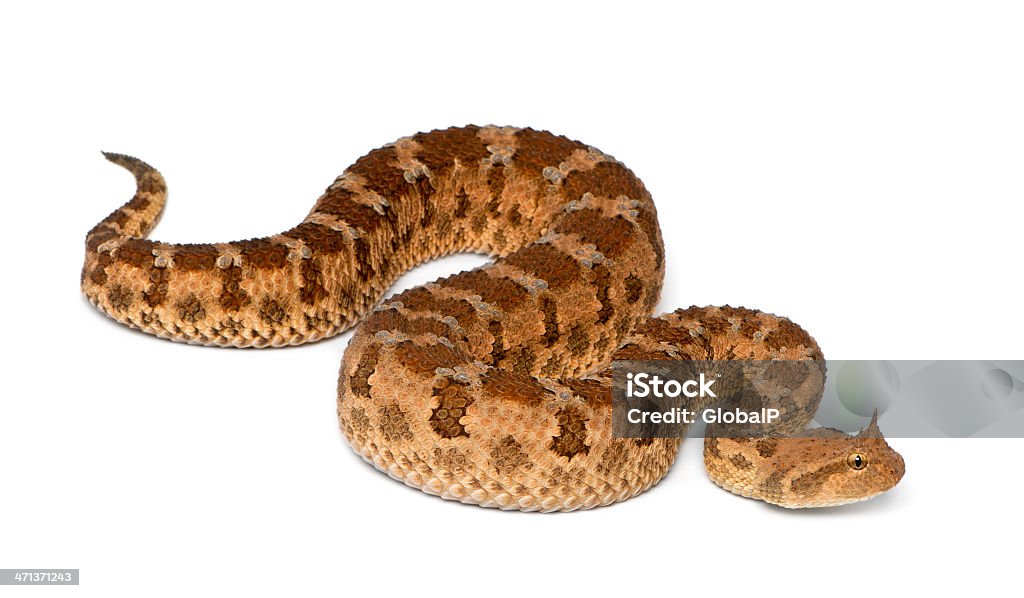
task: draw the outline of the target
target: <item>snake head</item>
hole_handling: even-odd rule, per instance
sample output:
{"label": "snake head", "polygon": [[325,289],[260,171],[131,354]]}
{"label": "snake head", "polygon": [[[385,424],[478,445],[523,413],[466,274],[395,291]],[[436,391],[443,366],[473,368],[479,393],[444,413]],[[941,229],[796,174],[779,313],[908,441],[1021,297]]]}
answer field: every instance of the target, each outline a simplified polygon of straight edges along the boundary
{"label": "snake head", "polygon": [[902,456],[888,445],[878,426],[876,411],[867,427],[853,437],[838,431],[819,429],[808,435],[812,444],[803,447],[804,466],[789,479],[789,492],[783,507],[807,507],[836,506],[870,499],[892,489],[902,478],[905,472],[905,465]]}
{"label": "snake head", "polygon": [[847,473],[851,480],[850,489],[839,493],[855,500],[864,500],[885,492],[897,485],[905,473],[905,464],[901,455],[888,445],[878,426],[876,409],[869,424],[852,439],[850,452],[847,458],[847,464],[851,471]]}

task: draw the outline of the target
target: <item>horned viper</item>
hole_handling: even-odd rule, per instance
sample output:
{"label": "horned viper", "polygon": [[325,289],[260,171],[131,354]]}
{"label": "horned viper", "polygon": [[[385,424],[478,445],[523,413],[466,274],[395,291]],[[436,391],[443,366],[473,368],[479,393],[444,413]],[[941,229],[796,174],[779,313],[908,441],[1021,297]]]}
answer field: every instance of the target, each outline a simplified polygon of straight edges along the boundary
{"label": "horned viper", "polygon": [[[328,187],[301,224],[275,236],[229,243],[173,244],[145,240],[165,205],[166,185],[158,171],[130,156],[106,154],[137,178],[137,194],[88,232],[81,284],[85,296],[112,319],[165,339],[227,347],[261,347],[299,344],[333,336],[359,322],[341,363],[337,402],[340,426],[349,443],[368,463],[409,485],[445,498],[505,509],[559,511],[607,505],[637,495],[657,483],[674,463],[680,440],[613,438],[608,366],[612,360],[705,359],[803,360],[819,365],[824,358],[813,338],[788,319],[744,308],[694,307],[653,318],[666,267],[661,231],[651,194],[631,171],[606,153],[564,137],[526,128],[468,126],[418,134],[377,149],[360,158]],[[869,498],[892,488],[904,474],[903,459],[887,445],[874,422],[855,438],[829,429],[800,433],[817,408],[823,371],[813,367],[803,391],[794,393],[788,421],[792,437],[765,439],[707,437],[703,456],[711,479],[732,492],[788,507],[837,505]],[[463,250],[494,255],[493,263],[380,300],[398,276],[418,263]]]}

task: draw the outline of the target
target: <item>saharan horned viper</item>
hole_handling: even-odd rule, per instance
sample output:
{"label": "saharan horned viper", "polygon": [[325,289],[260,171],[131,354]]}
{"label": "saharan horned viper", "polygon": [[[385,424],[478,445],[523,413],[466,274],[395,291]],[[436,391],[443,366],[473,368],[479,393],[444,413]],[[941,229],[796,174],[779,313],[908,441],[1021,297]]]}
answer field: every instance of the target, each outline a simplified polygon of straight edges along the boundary
{"label": "saharan horned viper", "polygon": [[[345,353],[338,383],[338,417],[347,440],[364,459],[406,484],[448,499],[506,509],[554,511],[596,507],[633,497],[657,483],[673,464],[680,440],[613,438],[608,366],[613,359],[750,359],[823,361],[818,345],[805,331],[785,318],[743,308],[695,307],[652,318],[665,270],[662,237],[652,198],[636,175],[611,156],[564,137],[526,128],[468,126],[414,135],[373,151],[358,160],[329,186],[300,225],[272,237],[218,244],[166,244],[145,239],[164,207],[166,188],[162,176],[147,164],[123,155],[106,155],[137,178],[137,195],[88,232],[81,284],[87,299],[117,321],[164,338],[206,345],[249,347],[295,345],[336,335],[362,319]],[[892,488],[904,474],[903,459],[886,444],[874,422],[856,438],[829,429],[800,434],[818,407],[821,376],[814,391],[793,394],[790,439],[706,438],[704,456],[711,480],[735,493],[790,507],[837,505],[869,498]],[[491,264],[400,293],[377,305],[397,276],[421,262],[458,251],[486,252],[497,258]]]}

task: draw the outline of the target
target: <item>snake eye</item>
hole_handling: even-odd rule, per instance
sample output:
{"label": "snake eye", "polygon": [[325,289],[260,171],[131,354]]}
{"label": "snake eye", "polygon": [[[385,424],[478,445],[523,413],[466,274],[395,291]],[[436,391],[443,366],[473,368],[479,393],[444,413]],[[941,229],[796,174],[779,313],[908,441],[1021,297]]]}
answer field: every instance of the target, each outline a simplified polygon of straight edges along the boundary
{"label": "snake eye", "polygon": [[848,458],[848,463],[850,467],[856,470],[860,470],[864,469],[867,465],[867,458],[863,454],[859,453],[851,453]]}

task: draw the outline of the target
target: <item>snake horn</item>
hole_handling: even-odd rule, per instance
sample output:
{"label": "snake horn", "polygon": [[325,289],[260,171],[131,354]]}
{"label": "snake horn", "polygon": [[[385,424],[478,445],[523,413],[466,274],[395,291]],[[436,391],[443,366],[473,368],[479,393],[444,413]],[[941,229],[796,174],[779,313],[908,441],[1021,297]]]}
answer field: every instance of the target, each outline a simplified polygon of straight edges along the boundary
{"label": "snake horn", "polygon": [[883,438],[882,434],[877,424],[878,414],[877,408],[875,409],[870,422],[867,427],[862,430],[857,436],[859,438]]}

